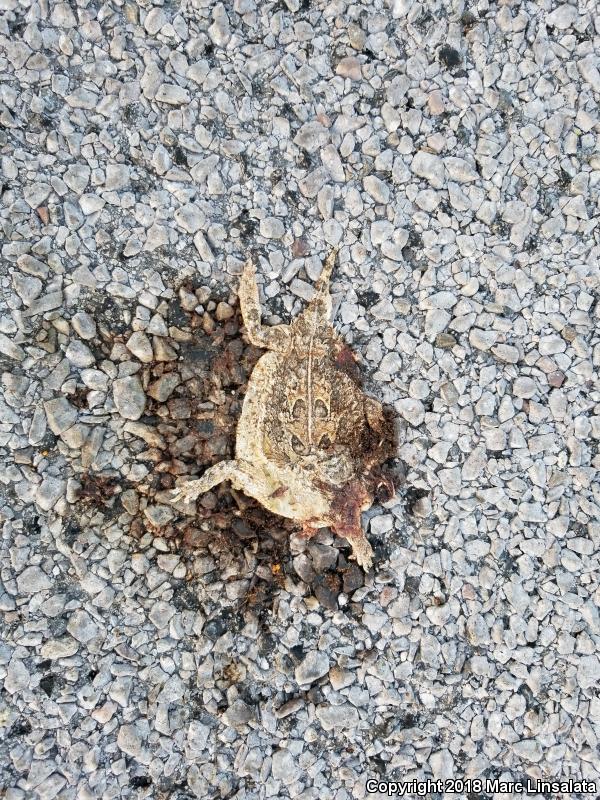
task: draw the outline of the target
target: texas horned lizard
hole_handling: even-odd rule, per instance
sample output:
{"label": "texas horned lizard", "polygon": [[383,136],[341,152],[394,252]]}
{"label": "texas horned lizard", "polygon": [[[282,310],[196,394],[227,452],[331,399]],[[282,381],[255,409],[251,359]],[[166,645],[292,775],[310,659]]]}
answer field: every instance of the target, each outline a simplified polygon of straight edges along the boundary
{"label": "texas horned lizard", "polygon": [[377,468],[390,454],[383,408],[379,402],[363,394],[353,370],[354,358],[349,348],[334,330],[330,321],[332,305],[329,290],[329,281],[336,255],[335,250],[326,260],[312,300],[307,307],[290,325],[262,326],[258,290],[252,261],[246,262],[239,288],[241,311],[248,338],[253,345],[269,350],[258,361],[249,381],[237,430],[235,460],[220,462],[208,469],[200,479],[188,482],[174,489],[172,502],[191,501],[222,481],[229,480],[234,487],[255,498],[270,511],[301,523],[305,535],[309,536],[325,525],[350,542],[357,562],[366,569],[371,567],[373,551],[361,527],[361,511],[369,508],[379,487],[393,495],[393,483]]}

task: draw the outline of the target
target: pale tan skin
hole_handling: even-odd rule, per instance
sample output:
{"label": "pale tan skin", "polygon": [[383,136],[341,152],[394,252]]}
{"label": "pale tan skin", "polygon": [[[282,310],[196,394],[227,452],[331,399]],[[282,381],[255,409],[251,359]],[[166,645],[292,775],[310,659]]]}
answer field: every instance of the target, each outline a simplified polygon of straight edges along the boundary
{"label": "pale tan skin", "polygon": [[[350,541],[356,561],[365,569],[371,568],[373,551],[362,529],[360,513],[372,505],[376,482],[374,468],[389,456],[384,439],[384,419],[381,403],[366,396],[344,368],[352,354],[331,326],[331,302],[329,282],[336,255],[334,250],[326,260],[312,302],[290,325],[262,326],[255,266],[248,260],[241,277],[239,292],[241,311],[247,337],[251,344],[269,350],[258,361],[249,381],[237,430],[235,460],[221,462],[209,468],[201,478],[187,482],[173,490],[171,501],[188,503],[223,481],[230,481],[233,487],[256,499],[270,512],[301,522],[305,536],[313,535],[320,527],[327,526]],[[387,479],[379,477],[379,482],[389,487]]]}

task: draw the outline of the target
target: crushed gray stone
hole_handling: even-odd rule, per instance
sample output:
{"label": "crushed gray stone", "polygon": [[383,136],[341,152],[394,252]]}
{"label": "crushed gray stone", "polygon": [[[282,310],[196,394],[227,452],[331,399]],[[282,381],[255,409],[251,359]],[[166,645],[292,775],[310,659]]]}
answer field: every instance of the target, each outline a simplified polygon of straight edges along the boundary
{"label": "crushed gray stone", "polygon": [[[0,549],[0,690],[0,784],[7,800],[174,798],[366,798],[366,779],[585,778],[600,784],[598,761],[600,469],[598,157],[598,13],[592,1],[428,6],[411,0],[340,2],[53,3],[4,1],[0,18]],[[355,352],[368,392],[386,404],[394,425],[396,495],[388,500],[383,483],[362,522],[376,554],[368,575],[351,560],[347,542],[324,528],[308,540],[285,526],[267,526],[242,492],[224,483],[181,512],[170,503],[170,489],[231,454],[236,410],[215,426],[215,411],[245,382],[256,347],[239,362],[237,282],[248,257],[256,264],[265,324],[286,324],[312,298],[325,253],[339,249],[331,286],[336,328]],[[222,381],[221,365],[209,370],[222,335],[230,337],[235,386]]]}

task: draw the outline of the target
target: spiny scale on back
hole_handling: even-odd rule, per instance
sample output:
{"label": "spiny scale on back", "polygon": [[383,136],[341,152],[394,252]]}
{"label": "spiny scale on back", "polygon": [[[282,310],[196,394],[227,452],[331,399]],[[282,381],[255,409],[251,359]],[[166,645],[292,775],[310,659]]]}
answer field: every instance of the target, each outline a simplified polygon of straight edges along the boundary
{"label": "spiny scale on back", "polygon": [[290,325],[262,326],[257,282],[252,261],[247,262],[240,280],[239,298],[247,337],[251,343],[268,351],[258,361],[249,381],[237,430],[235,460],[216,464],[199,479],[183,484],[174,491],[173,502],[190,501],[225,479],[273,512],[300,522],[307,537],[327,525],[351,542],[356,559],[365,569],[371,565],[372,550],[362,530],[360,513],[371,505],[377,485],[394,486],[376,467],[389,456],[385,433],[386,428],[381,404],[365,395],[347,367],[354,361],[351,352],[332,327],[329,282],[336,255],[335,250],[327,258],[315,288],[315,295],[306,308]]}

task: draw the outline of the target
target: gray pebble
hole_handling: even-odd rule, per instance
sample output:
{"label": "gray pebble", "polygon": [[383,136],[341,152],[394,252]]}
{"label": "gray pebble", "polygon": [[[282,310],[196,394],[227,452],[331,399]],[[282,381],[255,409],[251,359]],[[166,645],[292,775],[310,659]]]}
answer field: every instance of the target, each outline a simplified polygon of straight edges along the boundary
{"label": "gray pebble", "polygon": [[285,233],[285,228],[282,220],[274,217],[268,217],[260,221],[260,235],[269,239],[281,239]]}
{"label": "gray pebble", "polygon": [[439,189],[443,187],[445,178],[444,163],[440,157],[425,151],[418,151],[413,158],[411,165],[411,171],[418,176],[427,179],[433,188]]}
{"label": "gray pebble", "polygon": [[358,713],[356,708],[347,703],[339,705],[321,705],[317,707],[316,712],[317,717],[325,730],[328,731],[340,728],[350,730],[354,728],[358,721]]}
{"label": "gray pebble", "polygon": [[117,737],[117,745],[121,751],[134,758],[139,758],[141,754],[143,742],[136,726],[132,724],[125,724],[120,727]]}
{"label": "gray pebble", "polygon": [[153,624],[158,628],[163,628],[169,621],[175,612],[175,609],[170,604],[160,601],[155,603],[149,613],[149,617]]}
{"label": "gray pebble", "polygon": [[15,343],[8,337],[2,333],[0,333],[0,353],[17,361],[22,361],[25,357],[25,351],[19,345]]}
{"label": "gray pebble", "polygon": [[272,757],[272,764],[271,768],[273,777],[287,785],[292,783],[298,779],[300,772],[292,755],[286,750],[277,750]]}
{"label": "gray pebble", "polygon": [[162,376],[156,381],[149,385],[147,392],[148,395],[159,402],[165,402],[170,396],[174,390],[181,382],[178,373],[172,372]]}
{"label": "gray pebble", "polygon": [[44,402],[44,408],[48,425],[54,434],[59,435],[64,431],[70,427],[77,421],[78,415],[77,409],[72,406],[65,397],[61,396]]}
{"label": "gray pebble", "polygon": [[82,643],[87,643],[98,635],[101,630],[86,611],[79,610],[72,615],[67,625],[67,629],[73,638]]}
{"label": "gray pebble", "polygon": [[513,392],[515,396],[523,398],[531,398],[536,394],[537,388],[534,380],[525,376],[520,376],[513,382]]}
{"label": "gray pebble", "polygon": [[21,692],[29,685],[30,677],[30,673],[21,660],[14,658],[9,663],[4,682],[4,689],[11,695]]}
{"label": "gray pebble", "polygon": [[208,33],[212,41],[219,47],[225,47],[231,38],[231,35],[228,16],[226,12],[225,7],[222,3],[218,3],[213,9],[212,15],[213,17],[213,23],[208,29]]}
{"label": "gray pebble", "polygon": [[53,583],[50,577],[38,566],[28,566],[18,575],[17,583],[20,594],[33,594],[51,588]]}
{"label": "gray pebble", "polygon": [[310,651],[305,657],[301,663],[296,667],[295,672],[296,681],[300,684],[312,683],[328,673],[330,664],[329,659],[324,652]]}
{"label": "gray pebble", "polygon": [[377,203],[388,204],[390,198],[389,187],[379,178],[373,175],[370,175],[364,178],[363,184],[366,191]]}
{"label": "gray pebble", "polygon": [[153,361],[154,355],[151,342],[147,335],[141,331],[135,331],[129,338],[126,343],[126,346],[130,351],[137,358],[144,363],[149,363]]}
{"label": "gray pebble", "polygon": [[95,363],[96,359],[89,347],[79,340],[74,339],[69,344],[65,352],[66,357],[73,366],[81,368],[89,367]]}
{"label": "gray pebble", "polygon": [[66,484],[64,480],[50,476],[46,476],[38,486],[35,497],[37,503],[41,509],[47,511],[55,506],[56,502],[64,495]]}
{"label": "gray pebble", "polygon": [[300,129],[294,139],[294,143],[305,150],[311,153],[326,145],[329,139],[329,132],[320,122],[312,121],[304,124]]}
{"label": "gray pebble", "polygon": [[140,418],[144,412],[146,404],[146,398],[140,380],[137,376],[131,376],[115,380],[113,384],[113,394],[115,405],[119,413],[127,419],[136,420]]}
{"label": "gray pebble", "polygon": [[68,635],[58,639],[51,639],[43,643],[40,651],[43,658],[53,660],[57,660],[63,658],[68,658],[74,655],[78,650],[79,646],[75,640]]}
{"label": "gray pebble", "polygon": [[71,323],[75,331],[81,338],[86,340],[93,339],[97,334],[96,325],[94,320],[87,312],[79,311],[72,318]]}
{"label": "gray pebble", "polygon": [[255,718],[255,712],[248,704],[241,699],[237,699],[229,706],[223,716],[223,721],[231,727],[239,729],[244,727]]}
{"label": "gray pebble", "polygon": [[15,272],[12,277],[12,280],[15,290],[26,306],[30,305],[32,301],[40,295],[43,285],[40,279],[30,275],[25,275]]}

